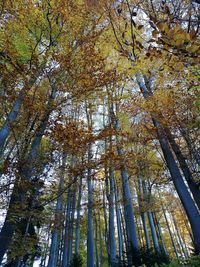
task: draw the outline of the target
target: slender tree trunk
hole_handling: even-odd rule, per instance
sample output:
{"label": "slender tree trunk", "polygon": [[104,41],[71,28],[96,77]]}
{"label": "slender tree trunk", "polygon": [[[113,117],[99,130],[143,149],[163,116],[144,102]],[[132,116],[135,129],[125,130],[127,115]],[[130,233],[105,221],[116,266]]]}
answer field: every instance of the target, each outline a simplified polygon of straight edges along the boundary
{"label": "slender tree trunk", "polygon": [[19,216],[17,212],[15,210],[15,206],[19,201],[19,196],[20,192],[18,186],[18,181],[16,181],[14,185],[13,191],[11,195],[9,206],[7,210],[7,214],[2,228],[0,234],[0,264],[2,263],[3,257],[7,250],[9,246],[16,227],[16,225],[12,222],[12,218],[16,216]]}
{"label": "slender tree trunk", "polygon": [[178,235],[175,229],[173,221],[171,217],[171,213],[168,211],[169,217],[170,219],[170,223],[171,227],[175,242],[176,242],[176,247],[180,258],[184,258],[184,254],[181,246],[180,241],[178,237]]}
{"label": "slender tree trunk", "polygon": [[94,267],[94,245],[93,228],[93,188],[91,176],[91,171],[89,168],[87,177],[88,193],[88,214],[87,231],[87,267]]}
{"label": "slender tree trunk", "polygon": [[68,261],[69,255],[68,257],[69,247],[69,243],[70,235],[69,231],[70,225],[70,215],[72,204],[71,205],[72,199],[71,197],[72,193],[72,188],[69,188],[68,190],[67,197],[66,210],[65,219],[66,217],[65,222],[64,239],[63,249],[62,266],[63,267],[68,267]]}
{"label": "slender tree trunk", "polygon": [[111,165],[109,172],[110,190],[108,198],[109,206],[109,257],[110,265],[111,267],[115,267],[117,263],[116,254],[116,250],[115,231],[115,221],[114,223],[115,214],[114,209],[115,211],[115,207],[114,202],[115,204],[114,192],[115,188],[114,187],[114,171],[112,166]]}
{"label": "slender tree trunk", "polygon": [[198,186],[193,179],[192,174],[182,153],[179,147],[175,141],[169,130],[165,126],[165,131],[170,144],[178,161],[180,165],[180,167],[188,184],[188,185],[196,203],[200,211],[200,191]]}
{"label": "slender tree trunk", "polygon": [[[129,178],[127,170],[125,164],[125,153],[123,149],[120,144],[120,142],[117,136],[116,137],[116,141],[117,151],[120,158],[120,169],[122,181],[123,193],[124,215],[126,226],[127,237],[128,245],[128,251],[129,257],[128,261],[130,266],[131,266],[133,260],[134,260],[132,256],[136,254],[139,248],[139,245],[137,235],[136,225],[134,217],[134,211],[132,201],[132,197],[129,184]],[[120,127],[119,122],[114,113],[113,106],[113,104],[111,104],[110,111],[110,120],[115,130],[119,131]]]}
{"label": "slender tree trunk", "polygon": [[148,231],[146,219],[146,215],[143,211],[141,214],[141,218],[143,226],[144,233],[145,237],[146,245],[147,250],[149,250],[151,245],[150,244],[149,234]]}
{"label": "slender tree trunk", "polygon": [[95,252],[96,258],[95,256],[96,260],[96,264],[95,267],[99,267],[100,265],[99,259],[98,246],[98,224],[97,217],[95,214]]}
{"label": "slender tree trunk", "polygon": [[191,239],[193,245],[194,247],[194,239],[192,234],[191,227],[189,223],[187,217],[187,213],[186,215],[184,209],[182,205],[180,205],[180,210],[183,217],[184,223],[187,230]]}
{"label": "slender tree trunk", "polygon": [[187,251],[185,249],[184,243],[180,234],[180,232],[175,218],[173,212],[171,212],[171,215],[173,223],[175,227],[175,231],[176,231],[179,243],[183,252],[185,258],[189,257],[188,256]]}
{"label": "slender tree trunk", "polygon": [[[155,251],[158,252],[160,251],[158,239],[154,223],[151,211],[149,210],[148,209],[147,214],[148,218],[151,231],[153,243]],[[144,180],[142,178],[142,185],[144,197],[147,204],[147,205],[149,204],[148,201],[148,194],[146,184]]]}
{"label": "slender tree trunk", "polygon": [[[70,210],[71,210],[70,214],[69,229],[69,237],[68,254],[68,260],[67,258],[68,265],[69,265],[72,259],[72,247],[73,243],[74,229],[74,217],[75,213],[76,199],[76,185],[75,185],[72,191],[71,202],[71,206]],[[77,180],[76,176],[75,178],[74,177],[75,181]]]}
{"label": "slender tree trunk", "polygon": [[148,251],[149,250],[151,246],[151,242],[150,241],[148,229],[146,219],[146,212],[142,211],[144,210],[143,204],[142,206],[143,202],[143,195],[142,180],[140,176],[138,178],[138,189],[139,187],[138,194],[138,200],[140,211],[141,217],[144,233],[146,243],[146,247]]}
{"label": "slender tree trunk", "polygon": [[[87,267],[93,267],[95,266],[94,249],[94,235],[93,216],[93,207],[94,203],[93,196],[93,187],[92,170],[90,166],[89,166],[87,170],[87,180],[88,198],[88,202],[87,227]],[[89,131],[92,130],[93,124],[92,117],[92,113],[89,107],[89,105],[87,101],[85,101],[86,116],[87,120],[88,128]],[[92,145],[90,142],[88,145],[88,159],[87,161],[89,165],[91,161],[93,156],[92,151]]]}
{"label": "slender tree trunk", "polygon": [[[123,188],[124,214],[126,225],[127,235],[128,245],[128,249],[134,253],[137,253],[139,246],[137,236],[136,224],[135,223],[133,206],[132,201],[132,196],[130,191],[128,174],[124,165],[124,163],[125,162],[121,161],[121,172]],[[125,155],[122,152],[121,148],[119,151],[119,154],[120,156]],[[129,263],[130,265],[132,264],[132,260],[129,259]]]}
{"label": "slender tree trunk", "polygon": [[141,229],[143,228],[140,226],[142,226],[140,218],[139,219],[136,215],[135,217],[135,221],[137,228],[136,226],[138,240],[139,246],[142,247],[144,246],[144,241],[142,231]]}
{"label": "slender tree trunk", "polygon": [[38,77],[39,75],[38,73],[36,76],[29,80],[28,85],[21,90],[16,100],[15,101],[11,110],[7,117],[6,121],[0,129],[0,157],[2,157],[3,150],[6,140],[10,134],[11,128],[12,123],[15,121],[19,113],[25,97],[28,90],[33,86],[37,79],[37,75]]}
{"label": "slender tree trunk", "polygon": [[107,250],[107,252],[109,251],[108,242],[108,223],[107,214],[106,199],[106,194],[104,189],[103,194],[103,210],[104,216],[105,232],[105,236],[104,234],[105,238],[105,242]]}
{"label": "slender tree trunk", "polygon": [[154,221],[155,221],[155,225],[157,226],[158,231],[158,235],[160,239],[161,243],[161,247],[162,251],[164,251],[167,256],[168,254],[168,252],[167,252],[163,236],[162,230],[160,224],[158,220],[155,212],[153,213],[152,213]]}
{"label": "slender tree trunk", "polygon": [[77,211],[76,226],[76,231],[75,229],[76,234],[74,235],[76,235],[75,242],[75,255],[77,256],[79,255],[79,251],[80,237],[80,226],[81,210],[81,206],[82,190],[82,175],[80,178],[79,192],[78,195],[77,207]]}
{"label": "slender tree trunk", "polygon": [[120,207],[119,203],[120,201],[118,195],[118,191],[115,179],[114,180],[114,185],[115,191],[114,189],[115,194],[116,212],[117,225],[118,239],[118,246],[119,256],[119,260],[121,263],[124,257],[123,253],[124,251],[124,244],[123,233],[121,220],[120,211]]}
{"label": "slender tree trunk", "polygon": [[169,170],[175,187],[178,194],[185,210],[192,229],[194,239],[194,243],[196,251],[196,252],[200,252],[200,216],[198,211],[185,184],[177,165],[174,159],[173,155],[167,142],[163,135],[157,122],[154,121],[154,123],[157,127],[157,131],[160,144]]}
{"label": "slender tree trunk", "polygon": [[197,150],[195,146],[191,140],[191,139],[184,126],[182,125],[180,125],[180,130],[182,135],[185,140],[188,147],[189,152],[192,156],[196,162],[196,164],[200,166],[200,155]]}
{"label": "slender tree trunk", "polygon": [[177,258],[179,258],[179,257],[176,246],[173,236],[172,232],[171,231],[167,216],[165,211],[163,207],[162,208],[163,214],[166,222],[167,228],[169,233],[173,248],[174,248],[174,251]]}
{"label": "slender tree trunk", "polygon": [[124,210],[122,214],[122,207],[120,210],[120,214],[122,226],[123,236],[124,244],[123,259],[123,263],[125,263],[128,258],[129,254],[128,256],[128,242],[126,230],[125,221],[123,214],[124,214]]}
{"label": "slender tree trunk", "polygon": [[62,172],[59,183],[58,193],[58,197],[56,205],[55,214],[55,219],[54,228],[52,232],[51,243],[49,257],[48,263],[48,267],[53,267],[57,265],[57,263],[59,251],[60,236],[61,228],[60,230],[62,220],[63,204],[63,197],[64,179],[64,172],[66,161],[66,155],[64,155],[63,158],[63,160],[61,168]]}
{"label": "slender tree trunk", "polygon": [[11,128],[11,124],[14,122],[17,117],[22,105],[24,96],[26,95],[24,94],[25,95],[20,94],[20,95],[15,102],[12,109],[8,115],[7,119],[3,125],[0,130],[0,157],[2,156],[3,150],[6,140],[8,137],[10,133]]}
{"label": "slender tree trunk", "polygon": [[[173,181],[176,190],[178,194],[183,206],[185,210],[192,229],[194,240],[194,244],[196,252],[199,253],[200,251],[200,217],[199,212],[196,207],[194,202],[185,184],[182,176],[173,155],[171,150],[167,139],[165,133],[161,124],[153,118],[152,119],[153,123],[156,129],[159,142],[164,156],[165,160]],[[144,98],[148,98],[152,94],[150,90],[151,89],[148,89],[146,85],[143,77],[139,74],[137,74],[136,77],[138,83],[140,87],[143,94]]]}
{"label": "slender tree trunk", "polygon": [[[5,221],[1,230],[0,237],[0,263],[1,263],[4,255],[8,248],[15,230],[17,225],[12,221],[12,218],[18,216],[16,217],[20,218],[20,214],[16,214],[15,210],[15,206],[18,205],[23,206],[22,209],[26,209],[25,204],[26,203],[25,198],[27,190],[31,188],[29,187],[34,185],[31,182],[31,178],[34,174],[34,165],[36,164],[38,152],[42,137],[46,128],[49,115],[44,121],[42,121],[35,138],[32,143],[31,149],[29,154],[27,160],[26,159],[27,165],[26,163],[18,174],[18,177],[20,177],[20,179],[18,178],[15,183],[13,191],[11,195],[11,197]],[[25,182],[28,188],[24,188],[24,186]]]}
{"label": "slender tree trunk", "polygon": [[99,239],[100,253],[99,260],[100,266],[102,265],[103,253],[103,248],[102,239],[102,235],[101,220],[100,213],[100,209],[98,209],[98,216],[99,226],[98,224],[99,228]]}

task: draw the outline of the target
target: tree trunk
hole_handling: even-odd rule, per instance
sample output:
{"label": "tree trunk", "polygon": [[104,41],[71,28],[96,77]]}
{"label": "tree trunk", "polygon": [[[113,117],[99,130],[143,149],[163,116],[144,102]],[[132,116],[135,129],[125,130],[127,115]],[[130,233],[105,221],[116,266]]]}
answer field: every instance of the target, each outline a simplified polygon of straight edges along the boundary
{"label": "tree trunk", "polygon": [[49,257],[48,263],[48,267],[53,267],[57,265],[58,256],[60,239],[60,234],[61,230],[60,227],[62,226],[61,222],[62,222],[63,202],[63,195],[64,181],[64,173],[66,161],[66,155],[63,156],[63,161],[61,169],[62,171],[59,183],[58,193],[58,197],[56,205],[55,214],[55,219],[54,228],[52,232],[51,243]]}
{"label": "tree trunk", "polygon": [[[119,138],[116,135],[116,143],[118,155],[120,158],[120,171],[122,180],[123,194],[124,216],[125,220],[128,245],[128,260],[130,267],[132,263],[134,259],[133,260],[133,255],[135,256],[139,248],[139,245],[137,235],[136,225],[134,217],[134,211],[132,201],[132,197],[129,184],[129,179],[127,170],[125,164],[125,153],[122,147],[121,147]],[[118,119],[115,114],[113,108],[113,104],[111,104],[110,111],[110,120],[115,130],[119,131],[120,127]]]}
{"label": "tree trunk", "polygon": [[[19,172],[18,177],[15,183],[14,188],[12,193],[5,221],[0,234],[0,263],[1,263],[4,255],[8,248],[17,225],[12,219],[14,217],[19,219],[21,216],[20,214],[16,214],[15,210],[15,206],[18,205],[22,206],[22,210],[27,208],[25,202],[26,204],[25,198],[27,191],[35,184],[30,180],[34,175],[36,171],[34,167],[36,164],[39,148],[43,135],[47,125],[48,120],[50,112],[41,123],[37,131],[36,136],[32,143],[30,151],[25,164]],[[34,199],[34,196],[31,197]]]}
{"label": "tree trunk", "polygon": [[198,186],[193,179],[192,174],[182,153],[179,147],[175,141],[169,130],[165,126],[165,131],[170,144],[179,163],[181,169],[187,182],[194,199],[200,211],[200,191]]}
{"label": "tree trunk", "polygon": [[89,168],[87,177],[88,193],[88,212],[87,231],[87,267],[94,267],[94,246],[93,227],[93,188],[91,176],[91,171]]}
{"label": "tree trunk", "polygon": [[115,194],[116,212],[117,225],[118,239],[118,244],[119,256],[119,260],[121,263],[124,257],[124,253],[123,255],[124,249],[124,245],[123,234],[121,218],[120,211],[119,200],[117,187],[115,179],[114,178],[114,183],[115,191],[114,189]]}
{"label": "tree trunk", "polygon": [[75,243],[75,255],[77,256],[79,255],[79,251],[80,237],[80,227],[81,211],[81,206],[82,190],[82,175],[80,178],[79,192],[78,195],[77,208],[77,212],[76,225],[75,236],[76,234]]}
{"label": "tree trunk", "polygon": [[168,254],[168,252],[167,252],[163,236],[162,230],[160,224],[158,220],[155,212],[153,213],[152,213],[155,224],[157,227],[158,231],[158,235],[160,239],[161,243],[161,247],[162,251],[164,251],[167,256]]}
{"label": "tree trunk", "polygon": [[166,139],[165,139],[158,123],[154,119],[154,124],[156,127],[159,140],[167,166],[170,172],[174,185],[179,196],[183,206],[185,210],[192,229],[194,240],[195,249],[198,254],[200,251],[200,216],[198,211],[185,184],[172,153],[170,149],[169,145]]}
{"label": "tree trunk", "polygon": [[146,247],[148,251],[149,250],[151,246],[149,235],[146,219],[146,212],[144,212],[144,208],[142,204],[143,204],[143,195],[142,190],[143,192],[142,184],[142,180],[140,176],[138,178],[138,195],[137,193],[138,197],[138,202],[140,210],[141,217],[144,233],[146,243]]}
{"label": "tree trunk", "polygon": [[[166,136],[162,126],[159,122],[152,118],[153,123],[156,129],[159,142],[166,162],[168,168],[172,178],[173,183],[185,210],[192,229],[194,240],[194,244],[196,252],[199,253],[200,251],[200,217],[199,213],[191,196],[184,181],[176,162],[172,153]],[[136,78],[139,86],[143,94],[144,98],[148,98],[152,93],[145,83],[143,76],[137,73]]]}
{"label": "tree trunk", "polygon": [[109,172],[110,190],[108,197],[109,207],[109,257],[110,265],[111,267],[115,267],[117,263],[116,255],[116,251],[115,232],[115,221],[114,223],[115,214],[114,209],[115,211],[115,207],[114,202],[115,204],[114,192],[115,188],[114,187],[114,171],[112,166],[111,165]]}
{"label": "tree trunk", "polygon": [[7,117],[7,118],[0,130],[0,158],[2,157],[4,145],[5,145],[6,140],[10,134],[11,129],[11,125],[16,119],[19,113],[25,97],[27,93],[28,90],[33,86],[37,79],[38,74],[37,76],[32,78],[28,83],[28,86],[23,88],[20,92],[16,100],[15,101],[11,110]]}
{"label": "tree trunk", "polygon": [[70,215],[72,204],[71,205],[72,199],[71,197],[72,193],[72,188],[69,188],[68,190],[67,197],[66,210],[65,219],[66,217],[65,222],[64,237],[63,252],[62,263],[62,267],[68,267],[68,261],[69,255],[68,257],[69,247],[69,243],[70,235],[69,231],[70,225]]}
{"label": "tree trunk", "polygon": [[[158,252],[160,251],[158,239],[154,223],[151,211],[149,210],[148,209],[147,214],[148,218],[151,231],[153,243],[155,251]],[[148,194],[145,181],[143,179],[142,181],[142,185],[144,197],[147,204],[148,205],[149,205],[148,200]]]}
{"label": "tree trunk", "polygon": [[174,241],[173,235],[171,231],[169,223],[167,218],[166,213],[163,207],[162,208],[163,213],[166,223],[167,227],[170,237],[174,250],[176,257],[179,258],[179,256],[177,250],[176,245]]}

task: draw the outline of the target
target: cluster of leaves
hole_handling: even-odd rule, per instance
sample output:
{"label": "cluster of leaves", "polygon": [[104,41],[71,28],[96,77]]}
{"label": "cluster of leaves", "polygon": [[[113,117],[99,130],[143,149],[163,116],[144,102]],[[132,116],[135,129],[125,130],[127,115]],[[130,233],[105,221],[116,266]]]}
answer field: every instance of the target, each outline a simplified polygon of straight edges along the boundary
{"label": "cluster of leaves", "polygon": [[161,266],[165,267],[189,267],[187,266],[192,267],[199,267],[200,265],[200,255],[196,255],[198,256],[193,256],[187,259],[179,259],[173,260],[169,263],[171,264],[165,264]]}
{"label": "cluster of leaves", "polygon": [[152,249],[141,248],[136,252],[135,252],[132,254],[134,267],[135,266],[144,266],[148,267],[161,266],[164,264],[168,264],[170,263],[170,259],[168,255],[167,256],[165,251],[163,251],[157,252]]}
{"label": "cluster of leaves", "polygon": [[81,256],[79,255],[74,254],[72,259],[70,263],[70,267],[82,267],[83,265],[83,261]]}

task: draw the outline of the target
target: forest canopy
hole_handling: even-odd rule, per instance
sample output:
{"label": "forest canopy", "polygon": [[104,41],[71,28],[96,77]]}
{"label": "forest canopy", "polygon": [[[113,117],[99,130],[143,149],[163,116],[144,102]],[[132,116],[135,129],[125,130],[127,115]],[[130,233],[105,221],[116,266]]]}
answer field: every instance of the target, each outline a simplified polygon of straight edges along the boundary
{"label": "forest canopy", "polygon": [[74,0],[0,0],[0,9],[0,177],[0,266],[11,267],[157,267],[200,267],[200,0]]}

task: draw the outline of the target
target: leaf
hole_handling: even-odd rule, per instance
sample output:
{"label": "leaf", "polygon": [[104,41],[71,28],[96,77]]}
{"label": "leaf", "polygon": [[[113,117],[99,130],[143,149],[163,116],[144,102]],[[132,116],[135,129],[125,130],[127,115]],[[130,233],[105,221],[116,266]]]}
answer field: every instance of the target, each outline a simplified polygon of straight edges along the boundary
{"label": "leaf", "polygon": [[161,30],[159,31],[168,32],[169,31],[169,27],[167,23],[161,22],[160,21],[157,25],[157,27]]}
{"label": "leaf", "polygon": [[183,39],[179,39],[175,41],[175,45],[178,47],[182,46],[184,44],[184,40]]}
{"label": "leaf", "polygon": [[152,35],[155,39],[159,33],[157,30],[153,30],[152,33]]}
{"label": "leaf", "polygon": [[187,50],[187,51],[191,53],[194,53],[198,51],[199,49],[200,51],[200,46],[198,45],[191,45],[185,49]]}

